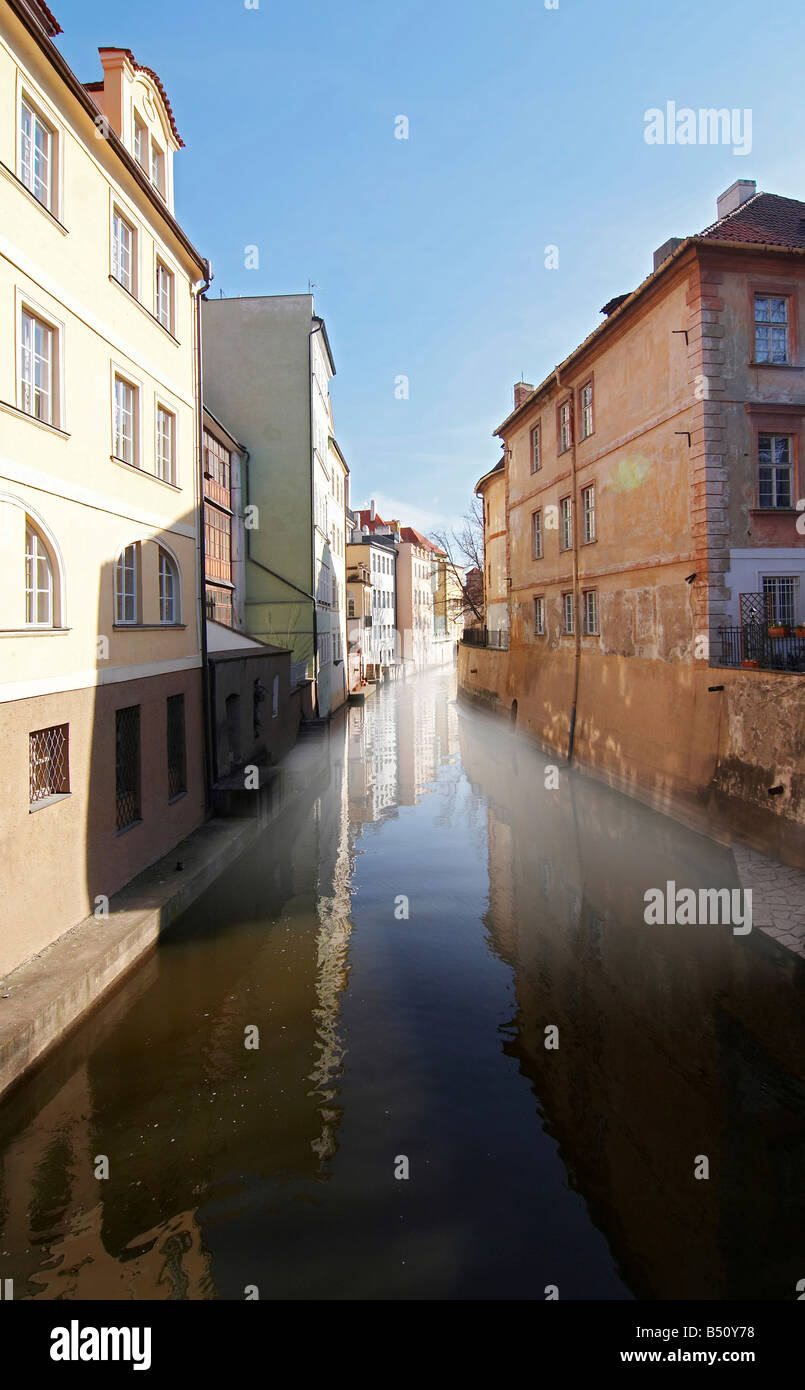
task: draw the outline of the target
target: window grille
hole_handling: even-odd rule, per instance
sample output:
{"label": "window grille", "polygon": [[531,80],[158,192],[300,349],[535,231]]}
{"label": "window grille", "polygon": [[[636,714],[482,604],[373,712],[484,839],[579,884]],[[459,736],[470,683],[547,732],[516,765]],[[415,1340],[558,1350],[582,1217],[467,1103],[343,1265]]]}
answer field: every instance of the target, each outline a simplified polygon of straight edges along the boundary
{"label": "window grille", "polygon": [[54,795],[69,793],[69,724],[64,724],[31,732],[29,736],[29,797],[32,805]]}
{"label": "window grille", "polygon": [[140,756],[140,706],[131,706],[116,711],[116,813],[118,830],[126,829],[141,819]]}
{"label": "window grille", "polygon": [[183,694],[167,697],[167,748],[168,792],[170,800],[187,791],[186,764],[185,711],[185,698]]}

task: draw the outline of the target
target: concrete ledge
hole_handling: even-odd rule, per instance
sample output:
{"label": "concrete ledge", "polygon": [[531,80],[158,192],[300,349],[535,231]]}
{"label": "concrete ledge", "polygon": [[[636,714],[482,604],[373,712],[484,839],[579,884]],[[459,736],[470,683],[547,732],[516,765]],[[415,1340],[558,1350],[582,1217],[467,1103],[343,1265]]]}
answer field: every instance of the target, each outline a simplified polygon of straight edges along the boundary
{"label": "concrete ledge", "polygon": [[265,824],[261,818],[250,821],[207,821],[166,856],[139,875],[110,900],[108,917],[101,919],[90,916],[66,933],[39,955],[7,976],[0,986],[0,1096],[8,1089],[99,1001],[157,941],[161,933],[194,902],[215,878],[256,838]]}

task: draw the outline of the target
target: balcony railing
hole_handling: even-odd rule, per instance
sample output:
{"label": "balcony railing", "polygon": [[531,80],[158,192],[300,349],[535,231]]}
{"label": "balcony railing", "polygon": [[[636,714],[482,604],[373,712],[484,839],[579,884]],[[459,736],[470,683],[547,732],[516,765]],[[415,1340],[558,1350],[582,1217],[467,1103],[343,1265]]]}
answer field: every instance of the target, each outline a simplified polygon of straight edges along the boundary
{"label": "balcony railing", "polygon": [[461,639],[464,644],[479,647],[501,650],[509,650],[509,633],[507,629],[491,630],[484,628],[467,628],[463,631]]}
{"label": "balcony railing", "polygon": [[724,627],[719,629],[721,644],[721,654],[720,661],[723,665],[786,671],[805,672],[805,633],[799,636],[795,630],[772,636],[766,624],[758,623],[737,627]]}

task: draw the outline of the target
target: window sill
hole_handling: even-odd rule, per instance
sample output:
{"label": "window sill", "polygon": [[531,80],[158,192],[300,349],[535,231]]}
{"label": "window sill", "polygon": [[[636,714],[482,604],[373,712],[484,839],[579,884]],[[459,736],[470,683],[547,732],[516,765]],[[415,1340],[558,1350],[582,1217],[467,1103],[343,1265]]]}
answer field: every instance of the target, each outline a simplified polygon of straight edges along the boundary
{"label": "window sill", "polygon": [[0,399],[0,409],[4,410],[39,427],[44,430],[66,440],[70,438],[70,434],[57,425],[39,419],[30,413],[9,402]]}
{"label": "window sill", "polygon": [[143,818],[139,816],[139,818],[122,827],[118,828],[116,832],[117,837],[124,835],[135,829],[143,824]]}
{"label": "window sill", "polygon": [[29,806],[29,814],[32,814],[62,801],[69,799],[71,793],[67,792],[65,793],[57,793],[41,799]]}
{"label": "window sill", "polygon": [[111,453],[110,460],[130,471],[135,471],[142,476],[160,484],[177,493],[183,490],[178,484],[171,483],[157,475],[143,468],[138,464],[129,462]]}
{"label": "window sill", "polygon": [[186,629],[187,624],[179,622],[177,623],[113,623],[113,630],[122,632],[129,631],[155,631],[164,630],[173,631]]}
{"label": "window sill", "polygon": [[173,796],[168,798],[168,804],[172,805],[184,799],[187,795],[187,787]]}
{"label": "window sill", "polygon": [[69,231],[55,214],[32,193],[25,184],[4,162],[0,161],[0,170],[17,188],[22,190],[25,195],[48,219],[63,235],[69,235]]}
{"label": "window sill", "polygon": [[38,627],[32,625],[21,628],[7,629],[0,629],[0,636],[31,637],[39,637],[45,635],[65,635],[73,629],[62,627],[50,627],[46,626]]}
{"label": "window sill", "polygon": [[584,539],[580,542],[582,546],[587,547],[598,543],[599,538],[596,536],[589,539]]}
{"label": "window sill", "polygon": [[120,289],[149,319],[155,325],[177,346],[181,345],[179,340],[175,336],[172,331],[165,327],[156,315],[152,313],[133,291],[128,289],[117,277],[110,273],[108,277],[109,281]]}
{"label": "window sill", "polygon": [[788,516],[796,516],[801,515],[801,511],[793,507],[770,507],[768,508],[754,507],[749,509],[749,516],[773,516],[777,515]]}
{"label": "window sill", "polygon": [[788,370],[799,371],[803,370],[803,366],[789,362],[781,363],[777,363],[749,361],[748,366],[754,369]]}

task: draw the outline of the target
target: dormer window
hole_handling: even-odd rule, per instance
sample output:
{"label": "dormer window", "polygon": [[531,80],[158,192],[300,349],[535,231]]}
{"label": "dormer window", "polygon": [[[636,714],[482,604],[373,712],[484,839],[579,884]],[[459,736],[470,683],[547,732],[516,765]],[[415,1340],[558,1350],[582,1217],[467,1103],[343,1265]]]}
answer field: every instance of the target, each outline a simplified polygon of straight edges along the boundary
{"label": "dormer window", "polygon": [[151,180],[161,196],[165,197],[165,154],[161,147],[152,138],[151,145]]}
{"label": "dormer window", "polygon": [[140,167],[147,171],[147,131],[145,125],[135,112],[134,119],[134,152],[135,158]]}

